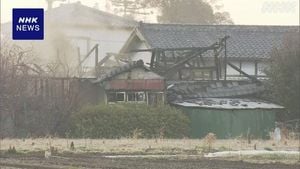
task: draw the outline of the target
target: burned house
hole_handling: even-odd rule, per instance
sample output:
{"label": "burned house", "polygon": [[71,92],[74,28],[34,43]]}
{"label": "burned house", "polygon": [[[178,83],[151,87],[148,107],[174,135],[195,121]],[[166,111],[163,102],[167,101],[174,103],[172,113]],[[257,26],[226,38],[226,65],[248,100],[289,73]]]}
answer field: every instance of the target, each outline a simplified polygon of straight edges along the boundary
{"label": "burned house", "polygon": [[164,78],[152,72],[149,68],[145,66],[142,60],[139,60],[116,67],[111,68],[105,67],[100,70],[101,73],[96,80],[92,81],[93,84],[97,84],[101,88],[105,90],[105,96],[104,101],[109,104],[114,103],[137,103],[156,104],[160,104],[165,102],[165,82]]}
{"label": "burned house", "polygon": [[277,113],[284,113],[284,107],[260,99],[262,94],[265,90],[263,80],[267,78],[264,73],[264,71],[270,58],[270,53],[273,48],[281,46],[284,42],[284,38],[291,34],[299,32],[299,27],[271,26],[197,25],[159,24],[148,24],[140,23],[120,51],[123,60],[135,60],[142,59],[152,71],[166,78],[167,98],[168,103],[182,110],[190,117],[192,130],[191,136],[195,138],[203,137],[210,132],[216,133],[218,138],[230,138],[240,136],[248,136],[260,138],[264,138],[268,136],[268,132],[274,127]]}
{"label": "burned house", "polygon": [[[236,70],[236,67],[249,75],[262,79],[266,78],[264,73],[264,69],[270,59],[270,53],[273,48],[281,46],[284,42],[285,37],[291,34],[299,33],[299,26],[267,26],[213,25],[195,25],[173,24],[154,24],[140,23],[132,33],[120,52],[124,59],[137,60],[141,59],[151,67],[155,68],[159,71],[164,71],[169,70],[175,73],[171,77],[169,74],[167,79],[174,80],[211,80],[217,78],[216,74],[219,74],[220,79],[227,80],[238,80],[247,79],[244,74]],[[181,66],[173,66],[178,63],[181,63]],[[219,47],[216,43],[220,42]]]}

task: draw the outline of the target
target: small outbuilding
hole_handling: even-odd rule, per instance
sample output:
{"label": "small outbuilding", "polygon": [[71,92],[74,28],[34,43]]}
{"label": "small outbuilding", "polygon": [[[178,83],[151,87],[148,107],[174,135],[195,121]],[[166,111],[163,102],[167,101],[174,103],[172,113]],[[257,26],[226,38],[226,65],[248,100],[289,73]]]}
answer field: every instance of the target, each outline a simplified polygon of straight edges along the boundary
{"label": "small outbuilding", "polygon": [[276,117],[276,113],[280,113],[283,111],[284,107],[265,101],[256,98],[263,90],[263,86],[258,84],[243,82],[229,82],[231,81],[223,82],[219,82],[214,83],[212,82],[202,83],[200,86],[198,83],[194,84],[175,84],[169,87],[168,96],[170,103],[185,112],[191,120],[191,137],[196,138],[203,138],[209,133],[214,133],[218,138],[223,139],[234,138],[242,136],[242,137],[261,138],[267,138],[275,126]]}
{"label": "small outbuilding", "polygon": [[92,82],[95,84],[99,84],[105,91],[105,102],[109,104],[113,103],[124,102],[139,103],[156,104],[165,102],[165,79],[152,71],[144,65],[143,61],[141,60],[129,63],[110,69],[106,68],[102,68],[101,72],[105,72],[96,80]]}
{"label": "small outbuilding", "polygon": [[250,136],[254,138],[266,138],[269,136],[269,132],[273,130],[275,126],[276,113],[280,113],[284,107],[274,104],[259,100],[243,99],[217,98],[208,98],[202,99],[186,100],[182,102],[172,103],[184,111],[191,119],[191,136],[195,138],[200,138],[205,137],[208,133],[212,133],[216,134],[218,138],[235,138],[241,136],[245,137]]}

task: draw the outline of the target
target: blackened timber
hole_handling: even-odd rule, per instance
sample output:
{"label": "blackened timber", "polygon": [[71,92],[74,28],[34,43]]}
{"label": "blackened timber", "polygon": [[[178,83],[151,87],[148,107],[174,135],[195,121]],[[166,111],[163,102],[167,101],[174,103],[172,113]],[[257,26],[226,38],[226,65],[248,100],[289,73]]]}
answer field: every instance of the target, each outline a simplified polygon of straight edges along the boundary
{"label": "blackened timber", "polygon": [[201,70],[207,70],[216,69],[216,67],[214,66],[203,66],[201,67],[183,67],[180,69],[188,69]]}
{"label": "blackened timber", "polygon": [[165,51],[160,52],[162,53],[162,57],[164,64],[164,66],[167,66],[166,59]]}
{"label": "blackened timber", "polygon": [[219,68],[218,55],[218,53],[216,49],[214,49],[214,58],[216,69],[216,77],[218,81],[220,79]]}
{"label": "blackened timber", "polygon": [[200,63],[200,58],[201,54],[198,58],[197,56],[197,66],[200,67],[201,66]]}
{"label": "blackened timber", "polygon": [[246,73],[240,69],[236,66],[232,64],[229,62],[227,64],[237,71],[244,75],[245,76],[250,79],[254,82],[259,82],[260,84],[260,81],[254,76],[252,76]]}
{"label": "blackened timber", "polygon": [[150,65],[151,69],[152,67],[153,69],[154,63],[156,52],[156,50],[152,51],[152,52]]}
{"label": "blackened timber", "polygon": [[98,46],[100,45],[96,45],[95,48],[95,69],[96,69],[98,62],[99,56],[98,58],[99,53],[98,55],[99,51],[99,47]]}
{"label": "blackened timber", "polygon": [[207,47],[193,47],[177,48],[160,48],[144,49],[139,49],[129,51],[131,52],[149,52],[157,50],[164,51],[173,51],[188,50],[201,50],[199,49],[206,50],[211,50],[217,47],[215,45],[217,44],[212,45]]}
{"label": "blackened timber", "polygon": [[202,55],[203,54],[198,55],[200,56],[200,59],[203,65],[206,65],[205,61]]}
{"label": "blackened timber", "polygon": [[112,55],[113,54],[107,53],[107,55],[101,60],[100,61],[98,64],[98,66],[102,66]]}
{"label": "blackened timber", "polygon": [[99,45],[97,43],[88,53],[80,62],[79,65],[83,65],[81,64],[91,55],[94,50],[96,51],[97,50]]}
{"label": "blackened timber", "polygon": [[197,56],[201,53],[203,53],[207,51],[200,50],[199,51],[195,51],[194,54],[192,54],[187,58],[183,60],[180,61],[168,69],[166,70],[166,74],[168,74],[172,72],[175,73],[178,68],[179,68],[183,65],[187,63],[189,61]]}
{"label": "blackened timber", "polygon": [[258,76],[258,63],[259,62],[255,61],[255,76]]}
{"label": "blackened timber", "polygon": [[227,78],[227,39],[225,39],[224,44],[224,79],[226,82]]}
{"label": "blackened timber", "polygon": [[173,51],[171,52],[173,60],[176,61],[175,52],[176,51]]}
{"label": "blackened timber", "polygon": [[194,50],[192,54],[187,58],[180,61],[168,69],[166,70],[166,74],[168,74],[168,73],[176,71],[179,68],[177,67],[181,67],[181,65],[183,65],[192,59],[193,59],[199,55],[200,55],[208,51],[208,50],[212,50],[216,51],[219,47],[219,43],[214,43],[214,44],[208,47],[200,48],[195,48],[198,50]]}
{"label": "blackened timber", "polygon": [[161,51],[160,50],[156,50],[156,59],[155,66],[156,68],[160,66],[160,63],[159,65],[161,58]]}

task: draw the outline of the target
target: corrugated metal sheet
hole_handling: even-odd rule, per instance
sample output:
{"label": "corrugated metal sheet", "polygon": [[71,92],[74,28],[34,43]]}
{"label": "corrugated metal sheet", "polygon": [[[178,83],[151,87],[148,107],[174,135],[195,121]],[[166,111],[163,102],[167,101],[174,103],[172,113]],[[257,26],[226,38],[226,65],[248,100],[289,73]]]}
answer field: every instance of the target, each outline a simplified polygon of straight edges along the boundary
{"label": "corrugated metal sheet", "polygon": [[257,138],[268,138],[269,132],[273,130],[275,123],[275,117],[276,111],[274,110],[259,109],[249,110],[225,110],[215,109],[195,108],[191,108],[179,107],[187,114],[191,121],[191,138],[201,138],[205,137],[209,133],[213,133],[217,135],[217,138],[222,139],[235,138],[240,136],[247,137],[248,131],[251,136]]}
{"label": "corrugated metal sheet", "polygon": [[105,89],[108,90],[132,90],[136,91],[145,90],[156,90],[160,91],[164,90],[165,86],[165,81],[163,80],[158,80],[155,79],[151,80],[112,80],[107,82],[105,86]]}

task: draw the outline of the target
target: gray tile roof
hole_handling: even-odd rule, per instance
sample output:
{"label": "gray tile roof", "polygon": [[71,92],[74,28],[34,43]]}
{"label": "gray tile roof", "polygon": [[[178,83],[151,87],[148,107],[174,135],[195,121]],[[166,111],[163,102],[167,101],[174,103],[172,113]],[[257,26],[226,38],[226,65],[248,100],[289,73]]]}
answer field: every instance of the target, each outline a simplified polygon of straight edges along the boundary
{"label": "gray tile roof", "polygon": [[141,23],[138,28],[141,33],[149,45],[153,48],[168,48],[191,47],[203,47],[211,45],[226,35],[230,36],[227,45],[227,53],[229,58],[268,58],[271,50],[275,47],[279,47],[282,43],[285,36],[289,34],[299,33],[299,26],[258,26],[224,25],[191,25],[169,24],[149,24]]}

